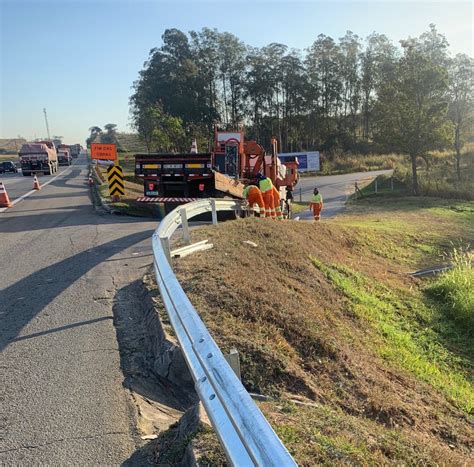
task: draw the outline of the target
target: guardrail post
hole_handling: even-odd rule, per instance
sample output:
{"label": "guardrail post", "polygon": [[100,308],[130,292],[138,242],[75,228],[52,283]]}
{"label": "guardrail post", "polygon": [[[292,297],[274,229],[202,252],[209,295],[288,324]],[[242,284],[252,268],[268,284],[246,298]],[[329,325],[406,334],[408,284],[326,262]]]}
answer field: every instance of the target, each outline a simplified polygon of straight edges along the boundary
{"label": "guardrail post", "polygon": [[185,243],[186,244],[190,244],[190,237],[188,221],[186,211],[186,209],[184,208],[180,210],[180,212],[181,220],[183,232],[183,239]]}
{"label": "guardrail post", "polygon": [[391,180],[391,190],[393,193],[394,189],[394,184],[393,175],[390,180]]}
{"label": "guardrail post", "polygon": [[358,185],[356,180],[355,185],[355,191],[354,195],[356,201],[357,200],[358,190]]}
{"label": "guardrail post", "polygon": [[378,181],[376,177],[375,182],[375,194],[379,193],[378,192]]}
{"label": "guardrail post", "polygon": [[299,201],[301,204],[302,200],[302,188],[300,188],[299,191]]}
{"label": "guardrail post", "polygon": [[212,223],[213,225],[217,225],[218,221],[217,220],[217,216],[216,203],[214,199],[211,199],[210,201],[211,205]]}
{"label": "guardrail post", "polygon": [[225,354],[224,356],[230,366],[240,381],[241,381],[241,372],[240,359],[238,351],[236,348],[232,348],[229,353],[230,354]]}

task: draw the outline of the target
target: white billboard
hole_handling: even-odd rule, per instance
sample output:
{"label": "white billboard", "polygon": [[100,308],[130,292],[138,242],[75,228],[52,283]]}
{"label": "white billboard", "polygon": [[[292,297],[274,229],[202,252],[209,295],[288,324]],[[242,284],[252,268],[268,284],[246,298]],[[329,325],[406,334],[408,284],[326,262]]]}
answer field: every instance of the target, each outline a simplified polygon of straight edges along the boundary
{"label": "white billboard", "polygon": [[298,168],[299,172],[320,171],[320,155],[319,151],[312,151],[310,152],[305,152],[285,153],[277,154],[283,163],[287,157],[297,157],[299,163]]}

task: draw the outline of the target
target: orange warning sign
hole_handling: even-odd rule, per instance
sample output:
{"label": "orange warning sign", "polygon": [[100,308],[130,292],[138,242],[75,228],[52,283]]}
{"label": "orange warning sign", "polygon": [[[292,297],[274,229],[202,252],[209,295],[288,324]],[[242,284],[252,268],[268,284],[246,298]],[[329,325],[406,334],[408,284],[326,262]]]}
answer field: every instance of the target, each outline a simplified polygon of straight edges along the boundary
{"label": "orange warning sign", "polygon": [[111,160],[115,161],[117,158],[117,152],[115,144],[111,144],[91,143],[91,158],[94,159]]}

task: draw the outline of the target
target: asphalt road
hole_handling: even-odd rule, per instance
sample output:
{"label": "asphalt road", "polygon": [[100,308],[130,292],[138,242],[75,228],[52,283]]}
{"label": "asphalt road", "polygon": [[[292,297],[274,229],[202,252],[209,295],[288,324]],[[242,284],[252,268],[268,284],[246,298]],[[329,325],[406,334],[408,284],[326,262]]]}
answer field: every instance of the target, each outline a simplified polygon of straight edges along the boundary
{"label": "asphalt road", "polygon": [[128,393],[122,386],[123,376],[112,310],[113,301],[117,291],[142,276],[151,259],[151,235],[157,223],[144,220],[97,214],[90,203],[85,156],[82,156],[65,174],[0,215],[0,379],[1,383],[0,438],[0,465],[57,465],[76,464],[81,465],[118,464],[129,458],[140,443],[136,431],[134,407]]}
{"label": "asphalt road", "polygon": [[[3,182],[11,201],[13,201],[29,191],[33,188],[33,176],[22,176],[21,170],[17,173],[10,173],[0,174],[0,181]],[[60,166],[57,173],[52,176],[38,175],[38,179],[41,185],[47,182],[57,175],[71,170],[73,166]],[[76,159],[73,163],[76,163]]]}
{"label": "asphalt road", "polygon": [[[0,213],[0,375],[2,391],[0,417],[0,465],[39,464],[55,465],[78,464],[119,464],[130,458],[142,443],[136,432],[135,408],[127,391],[121,386],[124,381],[112,309],[118,291],[123,291],[134,281],[140,278],[152,260],[151,236],[158,223],[145,220],[97,214],[91,204],[87,182],[87,163],[84,155],[42,190],[30,195],[12,208]],[[352,189],[354,181],[381,173],[373,172],[329,177],[302,178],[295,194],[297,199],[301,187],[303,200],[309,200],[315,183],[321,188],[326,204],[325,216],[342,209],[348,189]],[[14,199],[30,190],[31,177],[4,176],[9,196]]]}
{"label": "asphalt road", "polygon": [[[392,170],[379,170],[381,171],[362,172],[347,174],[329,176],[301,177],[294,191],[294,201],[300,201],[300,191],[302,201],[309,202],[313,193],[314,187],[318,188],[323,197],[324,203],[324,207],[321,218],[334,216],[343,210],[348,195],[354,192],[354,186],[355,182],[362,183],[369,181],[379,175],[392,173]],[[308,210],[297,214],[303,220],[314,218],[311,212]]]}

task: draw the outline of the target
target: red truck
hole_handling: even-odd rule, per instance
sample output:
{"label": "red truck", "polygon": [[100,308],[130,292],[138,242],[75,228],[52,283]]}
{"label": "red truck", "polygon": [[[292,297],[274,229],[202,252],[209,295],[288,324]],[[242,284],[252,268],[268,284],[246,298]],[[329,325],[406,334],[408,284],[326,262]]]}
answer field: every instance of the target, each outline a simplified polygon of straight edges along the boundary
{"label": "red truck", "polygon": [[23,176],[29,176],[33,174],[43,173],[45,175],[51,175],[57,172],[58,168],[58,159],[56,150],[52,142],[44,141],[36,142],[23,144],[19,152],[19,157]]}

